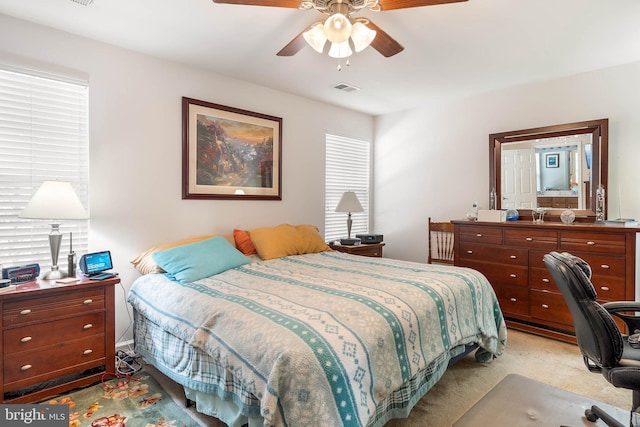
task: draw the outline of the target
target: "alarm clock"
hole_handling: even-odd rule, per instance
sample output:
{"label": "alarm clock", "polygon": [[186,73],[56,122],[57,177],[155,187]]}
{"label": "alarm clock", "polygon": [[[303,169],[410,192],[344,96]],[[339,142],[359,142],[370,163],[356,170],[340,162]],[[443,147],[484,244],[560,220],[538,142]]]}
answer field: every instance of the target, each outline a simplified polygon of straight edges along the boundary
{"label": "alarm clock", "polygon": [[11,284],[25,283],[26,282],[35,281],[40,273],[40,268],[39,264],[29,264],[24,266],[2,268],[2,278],[11,280]]}

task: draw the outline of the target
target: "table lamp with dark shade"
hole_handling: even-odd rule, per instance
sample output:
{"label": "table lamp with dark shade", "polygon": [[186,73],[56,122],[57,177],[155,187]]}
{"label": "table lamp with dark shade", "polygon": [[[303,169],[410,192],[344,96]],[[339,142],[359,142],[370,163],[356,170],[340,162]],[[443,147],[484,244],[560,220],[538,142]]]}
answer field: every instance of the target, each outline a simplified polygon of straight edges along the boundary
{"label": "table lamp with dark shade", "polygon": [[52,280],[63,278],[67,275],[58,269],[58,258],[62,239],[62,235],[59,230],[61,220],[73,220],[88,219],[89,216],[70,183],[56,180],[57,181],[44,181],[19,216],[20,218],[50,220],[51,228],[49,239],[52,261],[52,265],[51,270],[45,273],[42,277],[43,279]]}
{"label": "table lamp with dark shade", "polygon": [[343,245],[356,245],[361,243],[359,238],[351,238],[351,234],[352,222],[351,214],[354,212],[363,212],[364,210],[358,199],[356,194],[352,191],[348,191],[344,193],[335,210],[337,212],[344,212],[348,213],[347,225],[348,233],[348,239],[340,239],[340,243]]}

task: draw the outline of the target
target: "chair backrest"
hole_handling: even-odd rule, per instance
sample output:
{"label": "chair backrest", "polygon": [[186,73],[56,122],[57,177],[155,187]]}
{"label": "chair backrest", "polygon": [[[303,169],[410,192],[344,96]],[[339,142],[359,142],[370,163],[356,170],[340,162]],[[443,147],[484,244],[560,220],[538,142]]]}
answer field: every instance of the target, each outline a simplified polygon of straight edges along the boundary
{"label": "chair backrest", "polygon": [[435,263],[454,264],[454,225],[450,222],[432,222],[430,216],[428,219],[428,242],[429,246],[427,263]]}
{"label": "chair backrest", "polygon": [[[612,316],[596,301],[597,295],[591,280],[591,270],[589,265],[582,259],[567,253],[552,252],[544,256],[544,261],[556,284],[562,293],[571,313],[575,328],[576,338],[582,354],[589,369],[593,371],[600,371],[615,367],[620,360],[623,350],[622,336]],[[588,365],[587,359],[596,365]]]}

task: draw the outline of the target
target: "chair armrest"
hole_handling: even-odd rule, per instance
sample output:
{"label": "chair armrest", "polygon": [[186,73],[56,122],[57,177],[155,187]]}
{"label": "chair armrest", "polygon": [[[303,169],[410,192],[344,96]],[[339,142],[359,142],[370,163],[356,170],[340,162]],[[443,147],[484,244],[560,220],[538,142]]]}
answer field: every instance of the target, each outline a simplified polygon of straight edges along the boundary
{"label": "chair armrest", "polygon": [[[636,316],[640,312],[640,301],[619,301],[617,302],[613,302],[605,303],[602,305],[609,313],[625,322],[629,330],[629,334],[640,333],[640,316]],[[636,315],[624,314],[621,312],[634,312]]]}

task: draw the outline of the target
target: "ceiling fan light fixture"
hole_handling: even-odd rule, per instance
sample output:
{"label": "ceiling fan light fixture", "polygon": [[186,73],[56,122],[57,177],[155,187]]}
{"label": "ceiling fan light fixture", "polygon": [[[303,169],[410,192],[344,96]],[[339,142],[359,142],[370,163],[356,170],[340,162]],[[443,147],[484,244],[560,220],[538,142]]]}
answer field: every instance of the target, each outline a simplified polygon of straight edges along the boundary
{"label": "ceiling fan light fixture", "polygon": [[364,24],[360,22],[355,22],[352,27],[351,39],[352,39],[354,46],[356,52],[360,52],[370,45],[376,36],[377,32],[369,28]]}
{"label": "ceiling fan light fixture", "polygon": [[324,24],[324,32],[327,39],[333,43],[343,43],[348,41],[352,31],[352,25],[349,19],[341,13],[336,13],[327,18]]}
{"label": "ceiling fan light fixture", "polygon": [[319,53],[322,53],[327,40],[327,38],[324,33],[324,27],[322,23],[315,23],[310,30],[304,32],[303,36],[308,45],[310,46]]}
{"label": "ceiling fan light fixture", "polygon": [[352,51],[348,41],[340,43],[332,43],[329,51],[328,55],[333,58],[346,58],[352,55]]}

